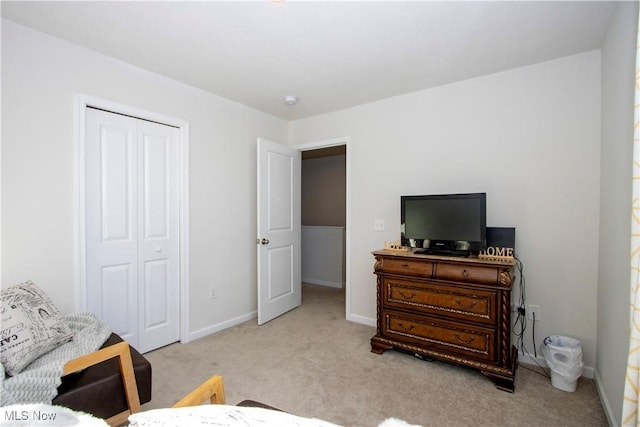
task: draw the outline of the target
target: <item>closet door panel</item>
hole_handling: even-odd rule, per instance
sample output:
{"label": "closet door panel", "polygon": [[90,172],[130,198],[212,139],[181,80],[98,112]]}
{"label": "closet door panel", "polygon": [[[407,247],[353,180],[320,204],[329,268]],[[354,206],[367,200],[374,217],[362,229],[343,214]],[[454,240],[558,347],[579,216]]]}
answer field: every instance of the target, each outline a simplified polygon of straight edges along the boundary
{"label": "closet door panel", "polygon": [[179,293],[179,251],[178,177],[177,170],[177,146],[178,136],[177,129],[151,122],[141,121],[138,126],[138,136],[140,159],[140,192],[143,196],[139,198],[139,258],[141,275],[140,280],[140,300],[145,302],[141,305],[139,314],[140,334],[140,350],[147,351],[177,341],[179,337],[179,313],[178,309]]}
{"label": "closet door panel", "polygon": [[179,340],[179,255],[178,130],[172,127],[87,107],[85,126],[85,256],[87,308],[108,324],[111,328],[143,353]]}
{"label": "closet door panel", "polygon": [[85,235],[87,308],[106,323],[125,340],[133,343],[137,342],[137,311],[138,303],[137,280],[138,275],[137,234],[137,207],[138,187],[136,167],[137,161],[137,121],[131,118],[88,108],[86,113],[85,164]]}

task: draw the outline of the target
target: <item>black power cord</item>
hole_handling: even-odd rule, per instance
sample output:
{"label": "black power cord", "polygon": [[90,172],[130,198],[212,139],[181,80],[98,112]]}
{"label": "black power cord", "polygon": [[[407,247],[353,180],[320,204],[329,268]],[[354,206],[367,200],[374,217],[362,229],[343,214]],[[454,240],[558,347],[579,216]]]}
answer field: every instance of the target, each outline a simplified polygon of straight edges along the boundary
{"label": "black power cord", "polygon": [[532,322],[533,320],[532,327],[532,340],[534,352],[534,357],[538,358],[537,357],[536,343],[535,334],[535,330],[536,318],[535,311],[533,311],[532,314]]}
{"label": "black power cord", "polygon": [[525,294],[525,281],[523,263],[516,255],[515,260],[519,278],[519,297],[516,312],[516,317],[514,323],[514,334],[517,340],[517,347],[522,353],[524,350],[524,335],[527,325],[525,306],[526,297]]}
{"label": "black power cord", "polygon": [[544,367],[537,362],[537,356],[535,336],[535,312],[531,314],[533,315],[532,338],[534,350],[534,357],[532,358],[524,342],[524,337],[527,326],[526,309],[526,297],[525,292],[526,282],[524,274],[524,267],[522,261],[515,255],[516,267],[519,277],[519,297],[516,312],[516,317],[514,321],[514,334],[517,340],[516,348],[520,351],[521,354],[527,354],[532,361],[540,368],[541,372],[537,370],[528,368],[524,365],[520,365],[522,368],[527,369],[540,375],[550,378],[550,376],[547,372]]}

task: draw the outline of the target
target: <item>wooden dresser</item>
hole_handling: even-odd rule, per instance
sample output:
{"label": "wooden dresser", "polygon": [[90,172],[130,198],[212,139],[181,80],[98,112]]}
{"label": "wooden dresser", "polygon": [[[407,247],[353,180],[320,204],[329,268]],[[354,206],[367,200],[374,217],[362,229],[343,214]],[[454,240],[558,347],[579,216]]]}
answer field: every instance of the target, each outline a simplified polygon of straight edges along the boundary
{"label": "wooden dresser", "polygon": [[513,392],[517,359],[516,349],[510,345],[511,325],[511,297],[513,262],[414,254],[387,250],[373,251],[376,260],[374,269],[377,276],[377,333],[371,340],[372,352],[380,354],[386,350],[394,348],[430,358],[475,368],[494,381],[498,389]]}

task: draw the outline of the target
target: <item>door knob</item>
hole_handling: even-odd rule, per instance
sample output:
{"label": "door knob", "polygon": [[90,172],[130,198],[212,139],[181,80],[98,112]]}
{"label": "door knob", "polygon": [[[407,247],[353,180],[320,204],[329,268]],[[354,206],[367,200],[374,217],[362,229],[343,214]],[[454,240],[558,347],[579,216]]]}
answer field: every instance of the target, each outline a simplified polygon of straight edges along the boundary
{"label": "door knob", "polygon": [[262,244],[264,245],[269,244],[269,240],[265,238],[264,237],[261,241],[261,245]]}

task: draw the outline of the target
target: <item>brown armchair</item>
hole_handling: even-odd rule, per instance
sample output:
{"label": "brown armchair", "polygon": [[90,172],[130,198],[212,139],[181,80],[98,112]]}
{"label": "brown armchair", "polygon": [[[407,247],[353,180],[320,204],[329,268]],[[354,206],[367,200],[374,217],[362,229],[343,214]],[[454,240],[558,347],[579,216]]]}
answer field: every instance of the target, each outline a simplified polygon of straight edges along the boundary
{"label": "brown armchair", "polygon": [[141,403],[145,403],[151,400],[151,364],[136,350],[116,334],[112,334],[99,350],[70,361],[65,365],[64,376],[58,390],[58,394],[51,403],[91,414],[97,417],[105,419],[111,425],[118,425],[126,422],[129,414],[139,412]]}

